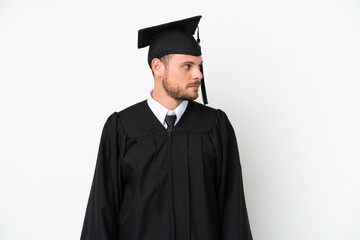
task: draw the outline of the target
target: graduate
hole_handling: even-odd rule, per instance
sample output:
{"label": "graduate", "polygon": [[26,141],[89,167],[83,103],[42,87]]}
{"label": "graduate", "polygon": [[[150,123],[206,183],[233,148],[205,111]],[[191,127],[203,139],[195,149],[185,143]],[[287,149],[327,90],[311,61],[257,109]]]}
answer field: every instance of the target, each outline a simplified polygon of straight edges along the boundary
{"label": "graduate", "polygon": [[107,120],[103,129],[95,172],[81,236],[81,240],[252,240],[245,201],[238,148],[233,128],[224,112],[195,102],[201,85],[205,104],[207,102],[202,69],[202,57],[199,38],[195,40],[194,35],[201,17],[198,16],[139,30],[138,37],[138,48],[149,47],[148,62],[154,76],[154,87],[146,100],[111,115]]}

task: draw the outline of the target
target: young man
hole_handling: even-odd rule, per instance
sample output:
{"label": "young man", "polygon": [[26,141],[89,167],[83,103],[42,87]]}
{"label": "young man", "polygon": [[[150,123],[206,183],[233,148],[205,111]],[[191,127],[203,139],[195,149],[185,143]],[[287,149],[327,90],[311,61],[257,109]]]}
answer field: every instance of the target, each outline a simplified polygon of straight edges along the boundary
{"label": "young man", "polygon": [[150,45],[148,61],[154,76],[154,88],[147,100],[134,105],[120,112],[112,114],[108,119],[103,130],[94,178],[85,218],[81,239],[86,240],[239,240],[252,240],[245,203],[238,149],[233,129],[224,112],[204,106],[193,101],[198,97],[198,91],[203,77],[201,69],[202,64],[201,49],[193,36],[201,16],[181,20],[145,29],[139,31],[139,48]]}

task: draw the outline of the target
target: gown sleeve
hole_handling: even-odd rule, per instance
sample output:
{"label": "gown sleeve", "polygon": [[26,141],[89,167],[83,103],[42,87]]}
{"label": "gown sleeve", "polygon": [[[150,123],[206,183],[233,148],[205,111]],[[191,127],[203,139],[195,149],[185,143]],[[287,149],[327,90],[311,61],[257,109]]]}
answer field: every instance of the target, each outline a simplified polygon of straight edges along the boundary
{"label": "gown sleeve", "polygon": [[222,240],[252,240],[252,236],[249,223],[243,188],[241,168],[237,143],[234,131],[225,113],[219,110],[219,117],[217,125],[217,129],[220,140],[220,144],[219,148],[221,149],[219,156],[221,161],[220,166],[220,173],[218,189],[218,199],[221,221],[221,230]]}
{"label": "gown sleeve", "polygon": [[119,121],[117,113],[113,113],[107,120],[103,129],[98,153],[96,166],[90,194],[87,207],[81,236],[81,240],[113,240],[118,239],[118,216],[122,198],[122,185],[120,171],[120,161],[124,146],[125,139],[124,132]]}

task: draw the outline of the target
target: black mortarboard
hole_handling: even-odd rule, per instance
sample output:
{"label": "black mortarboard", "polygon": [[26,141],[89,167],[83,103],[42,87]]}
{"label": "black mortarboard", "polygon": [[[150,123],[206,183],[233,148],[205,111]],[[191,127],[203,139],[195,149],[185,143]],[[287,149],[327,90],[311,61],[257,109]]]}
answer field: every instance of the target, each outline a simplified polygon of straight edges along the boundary
{"label": "black mortarboard", "polygon": [[[160,58],[166,55],[171,54],[185,54],[195,56],[201,56],[200,39],[195,40],[193,36],[200,20],[201,16],[197,16],[189,18],[164,24],[138,30],[138,48],[141,48],[149,46],[148,59],[148,63],[151,68],[151,63],[154,58]],[[201,80],[202,84],[201,87],[204,104],[207,104],[206,92],[205,89],[204,79]],[[202,72],[202,65],[201,70]]]}

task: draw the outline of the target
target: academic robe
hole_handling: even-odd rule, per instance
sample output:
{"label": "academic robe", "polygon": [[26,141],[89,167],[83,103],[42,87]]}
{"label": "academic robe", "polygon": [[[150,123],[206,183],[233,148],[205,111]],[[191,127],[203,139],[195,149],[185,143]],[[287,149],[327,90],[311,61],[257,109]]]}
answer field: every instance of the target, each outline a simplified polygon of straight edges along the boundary
{"label": "academic robe", "polygon": [[224,112],[190,101],[186,110],[177,124],[170,133],[163,126],[149,108],[145,100],[109,117],[103,129],[94,177],[80,240],[248,240],[252,239],[245,202],[242,181],[242,177],[237,144],[233,128]]}

